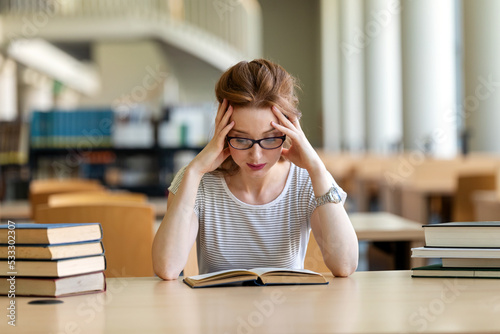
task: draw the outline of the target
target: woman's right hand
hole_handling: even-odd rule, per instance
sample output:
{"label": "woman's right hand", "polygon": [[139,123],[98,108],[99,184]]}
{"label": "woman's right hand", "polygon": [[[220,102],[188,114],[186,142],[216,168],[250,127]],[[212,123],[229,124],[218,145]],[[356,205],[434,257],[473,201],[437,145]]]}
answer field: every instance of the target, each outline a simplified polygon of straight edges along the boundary
{"label": "woman's right hand", "polygon": [[230,154],[228,147],[224,148],[224,145],[227,135],[234,125],[234,121],[228,123],[233,111],[233,107],[229,105],[228,101],[225,98],[222,103],[219,105],[215,121],[215,129],[214,136],[201,152],[192,160],[188,167],[189,168],[194,170],[201,175],[212,171],[219,167],[220,165]]}

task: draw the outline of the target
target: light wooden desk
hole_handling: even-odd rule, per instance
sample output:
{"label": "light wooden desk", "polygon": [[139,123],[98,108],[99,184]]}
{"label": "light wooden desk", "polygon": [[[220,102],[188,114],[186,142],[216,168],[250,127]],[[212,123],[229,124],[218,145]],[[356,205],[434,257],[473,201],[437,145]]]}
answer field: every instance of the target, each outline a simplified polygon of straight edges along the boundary
{"label": "light wooden desk", "polygon": [[425,265],[425,260],[418,258],[411,258],[411,248],[423,246],[425,238],[423,229],[420,223],[386,212],[371,212],[367,213],[353,213],[349,214],[353,226],[360,241],[387,242],[394,242],[395,247],[394,256],[394,269],[407,269],[418,266]]}
{"label": "light wooden desk", "polygon": [[[61,298],[62,304],[50,305],[28,305],[34,298],[20,297],[15,298],[17,323],[15,329],[8,326],[5,314],[0,324],[0,333],[204,333],[372,333],[463,333],[498,332],[500,325],[500,297],[492,292],[498,290],[498,279],[468,279],[410,278],[410,271],[380,271],[376,272],[357,272],[348,278],[329,278],[330,285],[303,286],[236,287],[192,289],[179,281],[162,281],[157,278],[118,278],[108,279],[108,291],[104,293]],[[0,297],[0,307],[4,313],[9,302],[8,297]]]}
{"label": "light wooden desk", "polygon": [[369,213],[350,213],[349,216],[359,240],[378,241],[415,241],[419,242],[424,241],[424,232],[421,224],[387,212],[371,212]]}

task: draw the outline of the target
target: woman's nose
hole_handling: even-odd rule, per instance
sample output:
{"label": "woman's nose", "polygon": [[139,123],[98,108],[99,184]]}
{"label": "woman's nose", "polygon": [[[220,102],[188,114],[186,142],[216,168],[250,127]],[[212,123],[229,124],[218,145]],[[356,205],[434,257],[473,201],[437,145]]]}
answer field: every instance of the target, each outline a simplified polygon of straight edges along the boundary
{"label": "woman's nose", "polygon": [[249,150],[250,151],[250,155],[254,157],[261,157],[263,152],[262,153],[263,149],[258,144],[254,144]]}

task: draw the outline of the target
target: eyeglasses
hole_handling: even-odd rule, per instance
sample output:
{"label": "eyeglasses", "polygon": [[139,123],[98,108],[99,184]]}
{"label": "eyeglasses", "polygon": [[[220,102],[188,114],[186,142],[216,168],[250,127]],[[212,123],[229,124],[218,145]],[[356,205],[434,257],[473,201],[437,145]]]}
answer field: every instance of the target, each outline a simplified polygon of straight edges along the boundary
{"label": "eyeglasses", "polygon": [[231,137],[227,136],[227,140],[230,146],[238,150],[246,150],[252,148],[254,144],[258,144],[262,148],[268,150],[279,148],[284,142],[287,136],[285,135],[278,137],[272,137],[255,140],[247,138]]}

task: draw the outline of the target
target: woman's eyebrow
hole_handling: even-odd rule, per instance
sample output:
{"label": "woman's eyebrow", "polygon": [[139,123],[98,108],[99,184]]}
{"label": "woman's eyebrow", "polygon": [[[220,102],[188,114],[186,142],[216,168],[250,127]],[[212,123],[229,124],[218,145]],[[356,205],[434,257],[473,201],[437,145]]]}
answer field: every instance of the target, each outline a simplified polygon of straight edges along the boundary
{"label": "woman's eyebrow", "polygon": [[[235,129],[234,128],[230,131],[246,135],[250,134],[249,133],[244,131]],[[277,130],[277,129],[274,128],[270,129],[262,133],[265,134],[271,133],[279,130]]]}

